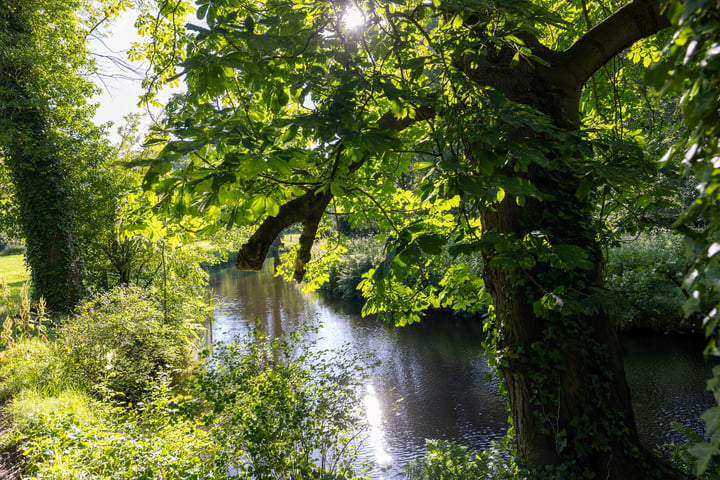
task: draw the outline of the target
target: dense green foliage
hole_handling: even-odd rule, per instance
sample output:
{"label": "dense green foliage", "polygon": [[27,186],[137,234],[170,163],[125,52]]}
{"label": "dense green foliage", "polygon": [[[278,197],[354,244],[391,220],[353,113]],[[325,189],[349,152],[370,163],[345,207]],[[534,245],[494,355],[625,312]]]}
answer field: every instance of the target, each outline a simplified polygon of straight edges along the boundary
{"label": "dense green foliage", "polygon": [[31,338],[16,342],[4,348],[3,353],[3,360],[0,366],[0,377],[2,381],[0,389],[0,399],[5,403],[26,389],[43,389],[52,390],[61,376],[62,369],[61,364],[46,341],[35,338]]}
{"label": "dense green foliage", "polygon": [[656,231],[620,240],[617,245],[608,249],[607,276],[607,288],[618,293],[618,300],[610,312],[619,328],[624,330],[632,328],[647,329],[660,333],[666,333],[676,331],[694,331],[697,327],[697,319],[686,319],[682,312],[682,306],[686,298],[686,292],[682,287],[682,281],[687,268],[684,239],[681,235],[663,231]]}
{"label": "dense green foliage", "polygon": [[84,3],[80,1],[50,2],[42,0],[26,1],[6,0],[0,8],[0,96],[2,107],[0,118],[0,156],[3,160],[1,179],[10,178],[17,207],[16,213],[27,248],[27,256],[37,297],[43,294],[52,310],[68,311],[81,297],[83,267],[76,236],[72,187],[69,179],[70,165],[92,141],[92,127],[88,118],[92,111],[85,102],[94,91],[92,83],[81,75],[92,70],[92,63],[85,45],[88,28],[82,23],[91,19],[81,17],[78,13]]}
{"label": "dense green foliage", "polygon": [[423,458],[410,463],[404,467],[403,478],[410,480],[454,480],[507,479],[516,478],[514,466],[504,450],[496,447],[488,449],[483,452],[472,452],[467,448],[448,441],[426,441],[426,454]]}
{"label": "dense green foliage", "polygon": [[[83,43],[96,14],[84,2],[6,1],[0,12],[0,203],[3,233],[21,224],[36,295],[45,295],[52,310],[69,311],[87,286],[98,293],[60,328],[57,345],[29,337],[30,304],[4,332],[3,397],[13,396],[25,447],[37,475],[73,476],[76,464],[99,476],[185,475],[195,478],[231,473],[239,478],[353,478],[351,440],[358,425],[355,376],[321,356],[296,351],[293,342],[261,338],[220,351],[194,390],[178,390],[180,375],[189,366],[196,327],[209,310],[203,295],[205,252],[188,247],[192,233],[246,225],[251,235],[239,250],[238,267],[257,269],[280,234],[298,223],[297,244],[286,254],[280,271],[313,287],[329,279],[332,294],[349,295],[359,279],[366,311],[404,325],[437,308],[474,312],[487,309],[488,349],[510,401],[512,461],[502,462],[497,451],[477,455],[444,443],[430,444],[428,457],[413,467],[416,478],[529,476],[533,478],[678,477],[640,447],[610,308],[619,289],[627,301],[622,320],[637,325],[641,316],[660,330],[669,330],[675,308],[687,296],[685,314],[699,316],[718,301],[717,220],[718,11],[710,0],[695,0],[660,10],[654,1],[611,2],[607,5],[521,1],[358,1],[362,28],[350,24],[347,6],[329,1],[197,1],[197,22],[182,26],[194,6],[184,0],[145,2],[137,26],[149,39],[132,54],[152,61],[146,101],[165,85],[183,77],[189,89],[171,100],[144,151],[113,151],[84,119],[92,111],[82,102],[93,89],[78,74],[93,70]],[[32,386],[50,390],[48,404],[65,395],[63,381],[72,381],[99,399],[135,405],[135,410],[110,411],[98,406],[98,418],[82,420],[47,406],[22,418],[17,401],[32,403]],[[691,240],[692,266],[686,270],[677,237],[661,234],[623,245],[624,236],[653,223],[667,227],[682,202],[672,197],[696,181],[700,195],[677,224]],[[697,473],[706,473],[720,450],[720,406],[705,413],[709,439],[686,450],[697,457]],[[675,128],[676,102],[662,99],[639,78],[657,60],[653,82],[682,91],[686,131]],[[340,261],[347,247],[359,249],[342,234],[369,225],[385,249]],[[696,180],[678,181],[673,150],[659,163],[654,162],[679,135],[686,135],[683,164]],[[717,353],[719,312],[714,307],[704,320],[710,353]],[[141,168],[146,195],[131,193],[141,179],[110,164],[117,158]],[[658,48],[668,36],[650,37],[668,24],[668,17],[680,26],[661,59]],[[609,249],[606,286],[603,248],[608,240],[621,243]],[[718,397],[720,369],[708,386]],[[100,444],[109,464],[86,446]],[[160,211],[176,218],[172,225],[155,216]],[[209,412],[200,426],[191,413]],[[84,411],[102,404],[83,398]]]}
{"label": "dense green foliage", "polygon": [[322,478],[338,480],[358,478],[355,448],[364,428],[359,409],[362,382],[367,361],[344,353],[302,351],[299,334],[271,340],[257,333],[249,343],[223,346],[204,364],[195,365],[194,376],[179,384],[176,368],[184,368],[190,359],[182,335],[165,324],[157,301],[133,288],[119,288],[85,303],[76,317],[69,319],[54,342],[32,336],[16,336],[0,357],[0,399],[7,401],[16,431],[3,441],[16,445],[27,458],[26,478],[84,478],[135,479],[140,478],[237,479]]}
{"label": "dense green foliage", "polygon": [[[99,396],[133,404],[141,400],[147,394],[148,385],[163,371],[177,380],[188,370],[193,360],[206,312],[199,310],[192,316],[178,318],[164,313],[161,298],[146,293],[135,287],[118,287],[86,302],[78,308],[78,313],[65,321],[59,334],[58,353],[68,368],[67,376],[89,391],[95,391]],[[182,313],[189,313],[186,307]]]}
{"label": "dense green foliage", "polygon": [[[691,315],[701,312],[706,305],[713,306],[702,321],[709,341],[706,353],[717,356],[720,314],[718,300],[720,293],[717,282],[720,275],[718,259],[720,223],[718,161],[720,157],[720,117],[720,84],[717,80],[720,69],[720,46],[717,41],[720,34],[720,7],[710,0],[698,0],[681,4],[675,2],[672,14],[678,28],[665,50],[664,58],[651,77],[665,91],[682,91],[683,120],[688,130],[687,139],[675,148],[684,154],[683,165],[688,175],[693,175],[698,183],[699,196],[678,221],[679,228],[690,240],[693,262],[685,279],[685,285],[691,293],[685,305],[686,314]],[[703,474],[713,464],[711,475],[716,476],[720,473],[715,460],[720,454],[720,370],[716,366],[713,378],[708,381],[708,389],[712,391],[718,404],[703,414],[706,425],[706,442],[700,442],[689,449],[696,458],[696,474]]]}
{"label": "dense green foliage", "polygon": [[362,280],[362,276],[377,264],[382,258],[382,244],[374,239],[366,237],[359,237],[348,240],[347,247],[348,252],[340,258],[337,264],[331,267],[328,272],[328,281],[322,284],[319,289],[320,293],[331,299],[351,301],[362,301],[363,299],[358,287]]}
{"label": "dense green foliage", "polygon": [[219,455],[235,474],[230,478],[247,479],[358,479],[357,450],[365,425],[362,418],[362,386],[367,374],[367,360],[340,351],[328,352],[314,352],[301,345],[297,331],[286,338],[269,338],[257,330],[245,344],[233,343],[221,347],[214,355],[213,363],[199,382],[210,408],[211,437],[224,449]]}
{"label": "dense green foliage", "polygon": [[[278,235],[297,223],[302,228],[288,277],[326,279],[323,266],[335,264],[343,239],[331,228],[337,215],[353,228],[371,222],[386,245],[383,260],[363,276],[362,293],[368,298],[364,310],[403,325],[436,308],[491,310],[487,320],[489,354],[506,383],[518,457],[541,464],[562,465],[570,476],[650,475],[675,476],[640,448],[614,327],[605,308],[611,298],[604,286],[601,241],[607,238],[637,211],[667,197],[669,189],[652,187],[660,172],[646,157],[662,150],[661,142],[648,145],[632,118],[653,109],[644,102],[655,97],[638,81],[623,83],[658,58],[658,42],[639,42],[670,24],[655,2],[643,0],[601,8],[567,8],[552,2],[401,2],[365,1],[357,4],[362,26],[354,29],[348,21],[349,6],[327,2],[280,0],[226,3],[207,0],[197,3],[198,22],[182,28],[175,13],[188,7],[187,2],[163,3],[156,21],[159,33],[148,50],[160,83],[183,76],[189,88],[166,106],[166,119],[148,142],[162,146],[157,158],[135,163],[146,168],[144,183],[162,198],[157,207],[183,221],[195,217],[211,228],[237,223],[256,228],[237,256],[239,268],[258,269]],[[627,68],[613,64],[629,45]],[[468,260],[482,256],[482,277]]]}
{"label": "dense green foliage", "polygon": [[[65,388],[54,395],[31,390],[24,390],[14,398],[9,410],[16,423],[17,432],[13,441],[19,445],[28,462],[24,478],[32,479],[101,478],[117,480],[132,480],[144,478],[221,479],[222,475],[214,471],[210,461],[213,447],[200,425],[176,414],[174,409],[183,399],[169,392],[162,396],[146,397],[146,411],[139,413],[115,410],[77,390]],[[162,378],[154,384],[161,385]]]}

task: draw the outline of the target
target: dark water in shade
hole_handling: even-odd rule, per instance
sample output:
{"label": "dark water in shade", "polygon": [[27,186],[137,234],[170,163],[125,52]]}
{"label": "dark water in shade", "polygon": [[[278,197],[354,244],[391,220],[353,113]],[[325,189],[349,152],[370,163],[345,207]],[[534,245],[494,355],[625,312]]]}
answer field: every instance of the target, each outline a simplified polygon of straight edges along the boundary
{"label": "dark water in shade", "polygon": [[[507,426],[507,414],[501,397],[497,392],[497,379],[487,380],[489,369],[481,347],[482,333],[480,323],[442,318],[425,319],[419,324],[403,328],[384,327],[374,320],[361,317],[356,311],[322,301],[316,296],[303,293],[297,285],[274,277],[271,262],[260,272],[241,272],[232,268],[213,275],[210,285],[222,304],[217,308],[211,331],[213,341],[227,342],[237,337],[246,338],[251,324],[259,317],[263,331],[273,335],[294,330],[301,325],[323,325],[314,339],[320,349],[337,348],[349,343],[356,352],[374,352],[381,363],[377,377],[368,388],[368,417],[373,429],[363,452],[364,457],[393,467],[388,474],[377,474],[375,478],[390,478],[408,461],[423,455],[426,438],[451,440],[475,449],[483,449],[504,436]],[[712,395],[705,390],[705,383],[711,374],[711,366],[702,359],[702,340],[657,337],[625,336],[623,342],[627,378],[632,392],[637,421],[643,441],[651,446],[682,439],[671,430],[671,422],[677,421],[701,431],[700,413],[713,404]]]}

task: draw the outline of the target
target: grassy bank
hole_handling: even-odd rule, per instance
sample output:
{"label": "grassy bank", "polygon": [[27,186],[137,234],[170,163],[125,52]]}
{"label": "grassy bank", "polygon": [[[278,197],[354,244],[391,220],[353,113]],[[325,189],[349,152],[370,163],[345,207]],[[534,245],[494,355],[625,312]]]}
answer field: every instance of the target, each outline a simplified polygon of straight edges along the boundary
{"label": "grassy bank", "polygon": [[0,286],[4,284],[10,289],[10,296],[14,302],[19,301],[22,284],[30,278],[30,272],[26,267],[24,261],[24,255],[20,254],[14,255],[0,256]]}
{"label": "grassy bank", "polygon": [[[361,383],[366,377],[354,365],[367,363],[345,352],[330,358],[330,352],[307,353],[298,348],[300,336],[272,339],[257,331],[251,341],[215,348],[212,363],[202,362],[201,324],[209,311],[162,291],[123,285],[84,300],[73,315],[47,324],[47,332],[27,326],[41,323],[39,317],[19,316],[16,327],[3,332],[0,347],[0,403],[13,430],[0,439],[0,455],[11,450],[22,454],[23,479],[98,478],[125,480],[148,478],[226,480],[230,471],[238,472],[238,478],[307,478],[360,479],[356,473],[355,434],[361,430]],[[324,452],[316,462],[315,452]]]}

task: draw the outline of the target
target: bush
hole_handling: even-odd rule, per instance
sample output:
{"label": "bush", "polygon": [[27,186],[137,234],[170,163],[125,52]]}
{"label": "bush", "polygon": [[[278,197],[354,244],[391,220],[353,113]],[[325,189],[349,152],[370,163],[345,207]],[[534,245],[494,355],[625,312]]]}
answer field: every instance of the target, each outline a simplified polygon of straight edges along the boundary
{"label": "bush", "polygon": [[229,478],[244,479],[317,479],[334,480],[358,478],[354,466],[357,456],[355,440],[365,427],[360,410],[361,385],[367,373],[359,366],[365,362],[347,353],[335,352],[332,356],[300,349],[299,336],[292,335],[286,339],[271,339],[256,330],[247,344],[234,343],[220,348],[201,383],[208,405],[213,409],[211,437],[224,448],[219,458],[220,465],[235,473]]}
{"label": "bush", "polygon": [[23,242],[17,240],[11,239],[4,235],[5,234],[0,233],[0,256],[7,256],[21,254],[25,254],[25,246]]}
{"label": "bush", "polygon": [[620,328],[649,328],[662,333],[674,330],[688,328],[684,323],[681,307],[687,296],[680,287],[686,267],[683,236],[664,231],[640,234],[636,239],[621,242],[618,246],[610,248],[608,253],[607,276],[606,287],[621,294],[624,302],[619,302],[612,312]]}
{"label": "bush", "polygon": [[171,372],[176,382],[191,365],[194,357],[194,343],[199,326],[193,318],[178,326],[179,319],[170,319],[165,316],[160,302],[135,287],[118,287],[85,302],[80,308],[78,314],[67,320],[60,333],[58,344],[68,375],[103,397],[112,397],[122,402],[134,403],[140,400],[147,391],[147,384],[161,372]]}
{"label": "bush", "polygon": [[362,275],[379,263],[383,258],[383,244],[370,237],[361,237],[348,240],[348,251],[336,266],[331,267],[328,273],[330,279],[320,287],[320,293],[327,297],[338,300],[353,301],[363,301],[362,295],[357,288],[362,279]]}
{"label": "bush", "polygon": [[212,456],[212,449],[207,440],[207,435],[199,425],[178,418],[167,410],[152,413],[153,422],[141,421],[131,413],[114,410],[78,391],[63,391],[59,395],[47,397],[33,391],[25,391],[14,399],[9,409],[17,430],[14,441],[21,449],[28,462],[24,478],[33,479],[61,479],[101,478],[111,480],[160,479],[225,479],[225,472],[214,472],[207,458]]}

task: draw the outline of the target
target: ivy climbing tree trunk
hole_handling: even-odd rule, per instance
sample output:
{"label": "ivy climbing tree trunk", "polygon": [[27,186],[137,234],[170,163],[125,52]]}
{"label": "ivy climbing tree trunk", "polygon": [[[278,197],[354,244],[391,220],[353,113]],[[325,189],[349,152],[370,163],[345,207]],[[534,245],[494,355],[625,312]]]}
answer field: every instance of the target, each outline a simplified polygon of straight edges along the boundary
{"label": "ivy climbing tree trunk", "polygon": [[[663,472],[662,478],[677,478],[676,474],[642,450],[634,418],[629,391],[625,378],[620,347],[614,325],[601,308],[586,307],[587,313],[571,306],[556,305],[545,309],[541,302],[553,300],[553,291],[560,298],[586,302],[602,288],[602,256],[593,236],[589,205],[579,205],[575,193],[578,184],[567,178],[545,183],[556,199],[546,204],[530,200],[522,209],[512,200],[503,202],[483,216],[483,227],[486,234],[496,233],[508,238],[543,241],[556,246],[576,246],[588,253],[592,263],[591,267],[569,270],[537,258],[530,272],[499,265],[495,260],[498,252],[485,252],[485,281],[494,301],[498,331],[497,351],[501,371],[507,386],[519,457],[540,465],[554,465],[570,461],[601,478],[645,478],[656,471]],[[547,210],[563,212],[552,225],[547,222]]]}
{"label": "ivy climbing tree trunk", "polygon": [[75,305],[82,291],[82,269],[73,233],[73,210],[65,172],[47,134],[48,130],[40,112],[32,108],[24,112],[20,109],[11,117],[15,127],[12,143],[8,147],[8,162],[17,193],[21,219],[27,250],[26,255],[29,266],[35,295],[44,297],[49,308],[54,311],[67,312]]}
{"label": "ivy climbing tree trunk", "polygon": [[[565,164],[567,152],[556,152],[556,160],[550,151],[552,169],[534,166],[520,176],[538,188],[538,194],[521,206],[510,196],[482,213],[483,236],[494,235],[504,239],[484,251],[485,281],[494,303],[498,331],[496,345],[499,365],[507,386],[519,457],[540,465],[556,465],[569,462],[594,478],[622,479],[633,478],[684,478],[641,446],[625,376],[617,330],[603,306],[604,258],[597,240],[599,231],[594,227],[593,206],[580,194],[582,177]],[[570,131],[578,126],[580,89],[591,74],[629,44],[668,25],[655,2],[635,2],[615,13],[565,52],[559,53],[545,49],[531,38],[524,39],[546,63],[511,67],[511,51],[503,52],[468,74],[484,84],[492,84],[510,100],[529,106],[549,116],[557,128]],[[533,255],[531,268],[497,260],[503,253],[494,247],[514,242]],[[517,131],[513,140],[522,143],[531,132]],[[512,164],[504,169],[519,172]]]}
{"label": "ivy climbing tree trunk", "polygon": [[74,305],[82,293],[82,267],[73,233],[74,225],[73,209],[67,173],[55,139],[50,119],[50,105],[37,89],[38,83],[49,72],[42,72],[33,60],[31,47],[36,27],[32,24],[33,8],[38,8],[33,2],[3,1],[0,10],[0,44],[3,51],[0,56],[0,147],[15,186],[21,221],[27,248],[26,258],[30,267],[35,296],[44,296],[49,308],[54,311],[68,312]]}

